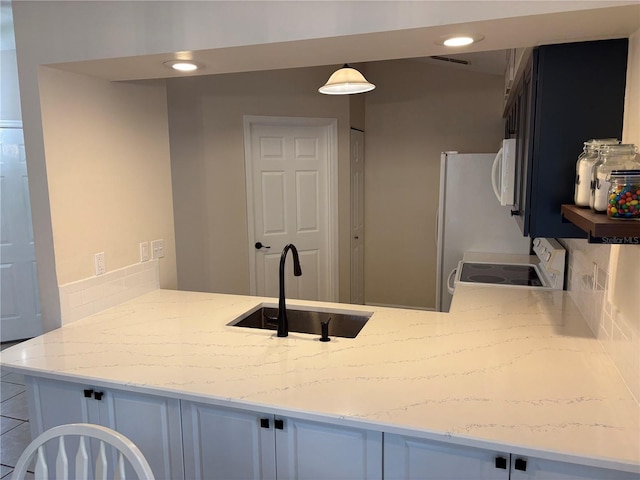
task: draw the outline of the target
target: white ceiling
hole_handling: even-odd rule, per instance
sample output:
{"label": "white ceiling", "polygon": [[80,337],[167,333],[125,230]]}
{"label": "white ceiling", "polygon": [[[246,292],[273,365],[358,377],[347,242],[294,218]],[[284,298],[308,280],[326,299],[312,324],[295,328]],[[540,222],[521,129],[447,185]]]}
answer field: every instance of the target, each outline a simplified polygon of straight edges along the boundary
{"label": "white ceiling", "polygon": [[[57,68],[111,80],[130,80],[266,70],[326,65],[336,65],[393,59],[429,57],[435,55],[468,57],[473,68],[482,68],[491,73],[502,73],[495,70],[504,68],[499,59],[504,53],[498,52],[507,48],[526,47],[548,44],[626,37],[640,28],[640,2],[630,5],[539,15],[534,15],[458,24],[306,40],[183,52],[55,64]],[[445,35],[450,34],[456,32],[480,33],[484,35],[484,40],[471,46],[452,49],[436,43]],[[162,65],[164,61],[178,58],[190,58],[204,65],[203,69],[191,74],[178,73]],[[487,52],[477,56],[475,52]]]}

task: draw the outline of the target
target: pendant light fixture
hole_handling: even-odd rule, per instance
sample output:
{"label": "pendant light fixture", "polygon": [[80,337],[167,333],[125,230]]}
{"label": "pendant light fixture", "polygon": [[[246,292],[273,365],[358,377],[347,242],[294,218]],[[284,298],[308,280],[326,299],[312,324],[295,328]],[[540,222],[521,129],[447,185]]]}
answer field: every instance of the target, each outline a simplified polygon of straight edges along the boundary
{"label": "pendant light fixture", "polygon": [[374,89],[375,85],[367,81],[363,75],[357,70],[352,68],[346,63],[342,68],[336,71],[331,75],[326,84],[319,88],[319,92],[323,94],[334,95],[347,95],[367,92]]}

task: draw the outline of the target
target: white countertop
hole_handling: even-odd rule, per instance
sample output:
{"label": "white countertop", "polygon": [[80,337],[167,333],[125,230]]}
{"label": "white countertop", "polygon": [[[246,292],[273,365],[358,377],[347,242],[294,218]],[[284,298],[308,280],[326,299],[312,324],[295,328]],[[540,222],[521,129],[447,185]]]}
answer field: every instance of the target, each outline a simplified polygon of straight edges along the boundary
{"label": "white countertop", "polygon": [[115,387],[273,413],[404,434],[525,455],[635,471],[640,464],[640,408],[566,292],[464,285],[457,288],[451,314],[310,302],[287,301],[290,307],[297,304],[330,306],[375,313],[356,339],[333,338],[328,344],[317,341],[319,336],[293,333],[286,338],[276,338],[275,332],[226,326],[230,321],[263,301],[274,304],[274,299],[180,291],[158,290],[1,352],[1,364],[26,374]]}

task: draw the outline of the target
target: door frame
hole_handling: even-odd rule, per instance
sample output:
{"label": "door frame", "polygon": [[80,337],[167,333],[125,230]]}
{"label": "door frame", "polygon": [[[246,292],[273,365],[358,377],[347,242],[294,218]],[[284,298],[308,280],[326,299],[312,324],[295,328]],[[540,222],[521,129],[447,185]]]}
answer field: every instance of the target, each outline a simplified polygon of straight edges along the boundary
{"label": "door frame", "polygon": [[325,193],[328,203],[327,248],[329,292],[329,302],[337,302],[339,289],[338,246],[338,131],[338,122],[336,118],[302,117],[267,116],[244,115],[243,120],[244,126],[243,133],[244,137],[245,177],[249,263],[250,294],[255,296],[257,292],[255,260],[256,255],[254,245],[256,241],[254,233],[254,225],[252,167],[251,132],[253,125],[286,126],[302,127],[307,126],[324,127],[327,135],[327,184]]}
{"label": "door frame", "polygon": [[[349,227],[350,247],[350,303],[355,304],[365,304],[364,283],[364,243],[365,239],[364,232],[364,170],[365,155],[364,150],[365,131],[351,126],[350,131],[350,171],[349,175],[350,195],[350,223]],[[362,212],[362,218],[359,219],[362,226],[362,231],[358,234],[362,237],[360,243],[362,251],[361,264],[359,269],[354,269],[354,263],[356,256],[354,250],[354,212],[357,206],[361,206]],[[360,159],[362,179],[362,184],[359,188],[354,188],[353,176],[354,174],[354,135],[359,136],[362,142],[361,149],[357,154]],[[357,279],[357,285],[359,285],[360,295],[354,298],[354,279]],[[359,207],[357,215],[361,215]]]}

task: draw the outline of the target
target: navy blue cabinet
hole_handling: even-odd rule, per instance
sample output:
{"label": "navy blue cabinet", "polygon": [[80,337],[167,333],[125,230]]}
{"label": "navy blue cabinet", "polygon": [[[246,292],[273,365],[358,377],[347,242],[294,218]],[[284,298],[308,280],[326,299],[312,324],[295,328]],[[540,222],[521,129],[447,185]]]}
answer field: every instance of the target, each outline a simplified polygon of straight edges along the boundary
{"label": "navy blue cabinet", "polygon": [[516,203],[511,212],[525,235],[532,237],[586,238],[586,233],[572,224],[562,221],[561,204],[573,204],[576,158],[582,152],[583,142],[592,138],[621,138],[622,130],[628,44],[628,39],[608,40],[543,46],[535,48],[508,108],[505,120],[505,135],[517,139]]}

